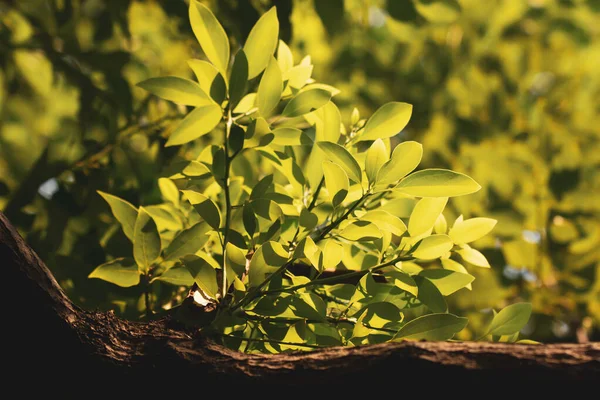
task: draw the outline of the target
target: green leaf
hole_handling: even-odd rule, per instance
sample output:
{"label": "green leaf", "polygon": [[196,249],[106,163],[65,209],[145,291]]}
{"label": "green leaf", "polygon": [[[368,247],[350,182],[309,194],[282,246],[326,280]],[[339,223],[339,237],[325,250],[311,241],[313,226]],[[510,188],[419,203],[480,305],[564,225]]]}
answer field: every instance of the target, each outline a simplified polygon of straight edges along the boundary
{"label": "green leaf", "polygon": [[257,225],[257,221],[251,203],[246,202],[243,207],[243,212],[242,216],[243,222],[244,227],[251,239],[256,231]]}
{"label": "green leaf", "polygon": [[[451,259],[442,259],[441,261],[443,268],[449,270],[465,274],[469,274],[465,267],[461,264]],[[469,284],[465,286],[468,290],[472,290],[472,286],[470,282]]]}
{"label": "green leaf", "polygon": [[224,29],[210,10],[206,6],[195,0],[191,0],[189,8],[189,16],[192,29],[203,51],[207,57],[217,68],[225,76],[230,56],[230,49],[228,37]]}
{"label": "green leaf", "polygon": [[[283,76],[284,81],[287,81],[289,86],[295,89],[299,89],[303,88],[311,77],[313,70],[313,65],[298,65],[293,67],[284,73]],[[331,94],[333,96],[332,90],[328,90]],[[320,88],[326,90],[328,89],[322,88]]]}
{"label": "green leaf", "polygon": [[358,183],[362,182],[362,174],[360,166],[356,160],[343,146],[330,142],[318,142],[317,145],[325,153],[329,160],[337,164],[345,171],[348,176],[348,178]]}
{"label": "green leaf", "polygon": [[330,198],[334,207],[336,207],[342,203],[348,194],[349,188],[349,181],[346,172],[338,165],[329,161],[324,161],[322,165],[324,174],[325,184],[329,193]]}
{"label": "green leaf", "polygon": [[472,242],[481,238],[489,233],[495,226],[497,222],[496,220],[488,218],[474,218],[456,222],[449,232],[450,238],[457,244],[464,244]]}
{"label": "green leaf", "polygon": [[172,76],[151,78],[136,85],[166,100],[172,101],[179,104],[194,106],[199,107],[214,104],[208,95],[201,88],[199,84],[188,79]]}
{"label": "green leaf", "polygon": [[241,48],[236,55],[233,64],[229,81],[229,99],[232,109],[236,107],[246,92],[248,80],[248,61],[244,52]]}
{"label": "green leaf", "polygon": [[299,243],[294,252],[294,258],[305,258],[309,260],[311,265],[318,271],[322,271],[321,250],[314,242],[310,236],[308,236]]}
{"label": "green leaf", "polygon": [[416,237],[431,232],[435,223],[447,204],[448,198],[444,197],[438,198],[423,198],[416,204],[412,212],[409,220],[408,229],[409,232],[412,237]]}
{"label": "green leaf", "polygon": [[131,258],[119,258],[100,265],[89,274],[88,278],[98,278],[122,287],[130,287],[139,284],[140,280],[140,273],[136,264]]}
{"label": "green leaf", "polygon": [[353,241],[371,241],[382,238],[382,233],[376,225],[367,221],[355,221],[344,228],[339,234],[342,237],[348,240]]}
{"label": "green leaf", "polygon": [[507,306],[495,315],[488,329],[488,334],[497,335],[510,335],[518,332],[527,324],[532,312],[532,305],[529,303],[518,303]]}
{"label": "green leaf", "polygon": [[326,315],[327,307],[324,301],[318,295],[308,292],[306,293],[299,293],[292,297],[290,305],[295,316],[312,320],[326,320]]}
{"label": "green leaf", "polygon": [[202,90],[209,95],[217,104],[221,104],[225,100],[227,89],[225,80],[223,76],[215,66],[207,61],[194,59],[188,61],[188,64],[193,71]]}
{"label": "green leaf", "polygon": [[211,262],[204,256],[188,255],[182,259],[183,263],[190,273],[193,278],[195,283],[210,297],[214,299],[219,291],[219,284],[218,286],[216,271]]}
{"label": "green leaf", "polygon": [[174,261],[186,255],[195,253],[205,245],[209,238],[208,234],[211,229],[209,225],[203,221],[202,221],[179,233],[171,242],[165,250],[163,255],[165,261]]}
{"label": "green leaf", "polygon": [[466,195],[476,192],[482,187],[474,181],[474,180],[466,175],[449,170],[439,169],[426,169],[412,174],[403,179],[397,186],[397,191],[408,195],[420,197],[450,197]]}
{"label": "green leaf", "polygon": [[311,230],[317,225],[318,221],[318,216],[315,214],[309,211],[305,208],[303,208],[300,213],[299,220],[299,225],[303,228],[308,231]]}
{"label": "green leaf", "polygon": [[315,124],[316,131],[315,134],[315,141],[319,142],[323,141],[337,143],[341,135],[340,125],[341,127],[341,116],[339,110],[335,104],[330,101],[324,106],[312,113],[304,116],[308,121]]}
{"label": "green leaf", "polygon": [[300,92],[293,98],[289,102],[284,109],[282,115],[290,118],[304,115],[319,109],[328,103],[331,98],[331,93],[323,89],[316,88]]}
{"label": "green leaf", "polygon": [[460,4],[455,0],[436,0],[430,1],[417,0],[415,3],[415,7],[419,14],[432,23],[447,24],[454,22],[455,20],[459,18],[461,11]]}
{"label": "green leaf", "polygon": [[446,235],[436,235],[438,234],[426,237],[420,241],[417,248],[412,252],[412,256],[418,259],[425,260],[430,260],[438,258],[444,255],[451,250],[454,244],[450,238]]}
{"label": "green leaf", "polygon": [[175,267],[171,268],[164,273],[157,277],[151,280],[153,281],[159,281],[178,286],[193,286],[194,280],[187,267]]}
{"label": "green leaf", "polygon": [[182,228],[182,224],[180,218],[172,211],[172,207],[165,205],[153,205],[145,207],[146,212],[152,217],[156,224],[159,232],[168,231],[177,231]]}
{"label": "green leaf", "polygon": [[269,11],[263,14],[252,29],[243,48],[248,60],[248,79],[252,79],[258,75],[266,68],[270,61],[278,44],[279,28],[279,23],[276,12],[276,8],[272,7]]}
{"label": "green leaf", "polygon": [[489,263],[484,255],[479,251],[474,249],[467,245],[463,245],[462,249],[455,250],[463,259],[469,263],[479,267],[486,268],[490,268]]}
{"label": "green leaf", "polygon": [[158,230],[156,224],[143,207],[140,207],[134,228],[133,251],[134,258],[142,272],[147,272],[151,264],[157,259],[160,254],[161,248],[161,242]]}
{"label": "green leaf", "polygon": [[292,52],[286,43],[279,39],[279,43],[277,53],[277,58],[278,64],[281,70],[284,74],[293,67],[294,64]]}
{"label": "green leaf", "polygon": [[212,131],[219,123],[222,117],[222,112],[221,107],[215,104],[212,104],[201,107],[199,107],[187,115],[169,137],[166,146],[182,145],[198,138]]}
{"label": "green leaf", "polygon": [[249,287],[255,287],[259,285],[263,282],[280,267],[284,265],[288,260],[288,253],[279,242],[268,241],[258,248],[251,259],[248,278],[249,278]]}
{"label": "green leaf", "polygon": [[338,266],[342,259],[343,255],[343,246],[339,243],[334,240],[330,239],[326,239],[319,243],[323,257],[323,269],[328,270],[334,270]]}
{"label": "green leaf", "polygon": [[175,206],[179,206],[179,191],[177,187],[171,179],[165,178],[158,178],[158,185],[163,199],[170,202]]}
{"label": "green leaf", "polygon": [[403,221],[399,218],[393,215],[386,211],[382,210],[374,210],[368,212],[359,218],[364,221],[368,221],[373,223],[382,231],[386,231],[391,233],[396,236],[401,236],[406,232],[407,228]]}
{"label": "green leaf", "polygon": [[406,103],[396,102],[390,102],[381,107],[370,117],[365,126],[362,134],[357,137],[357,141],[375,140],[388,138],[394,136],[403,130],[409,122],[412,112],[412,105]]}
{"label": "green leaf", "polygon": [[271,191],[271,187],[273,183],[273,176],[274,175],[270,174],[263,177],[254,187],[250,195],[250,200],[255,200],[260,198],[264,198],[265,194]]}
{"label": "green leaf", "polygon": [[452,314],[430,314],[413,319],[402,327],[394,337],[394,340],[402,339],[407,340],[419,340],[442,341],[448,340],[467,326],[468,319],[456,316]]}
{"label": "green leaf", "polygon": [[403,178],[417,167],[422,159],[423,149],[421,144],[413,141],[409,141],[398,144],[392,153],[391,159],[382,166],[377,175],[377,184],[387,185],[392,184]]}
{"label": "green leaf", "polygon": [[283,82],[280,70],[275,59],[272,57],[261,79],[258,89],[256,99],[256,105],[260,113],[263,117],[267,117],[279,103],[283,89]]}
{"label": "green leaf", "polygon": [[447,305],[444,297],[438,288],[429,280],[420,276],[415,276],[414,279],[417,284],[418,288],[418,293],[417,298],[428,308],[435,313],[441,313],[447,311]]}
{"label": "green leaf", "polygon": [[389,153],[387,148],[385,144],[382,139],[376,139],[373,143],[369,149],[366,154],[365,163],[365,171],[369,181],[371,184],[375,184],[379,169],[389,160]]}
{"label": "green leaf", "polygon": [[290,127],[280,127],[273,130],[274,137],[272,143],[272,144],[276,145],[287,146],[296,146],[302,144],[302,136],[303,132],[299,129]]}
{"label": "green leaf", "polygon": [[182,190],[182,192],[186,197],[190,203],[198,213],[213,229],[218,230],[221,224],[221,213],[219,209],[215,203],[206,196],[191,190]]}
{"label": "green leaf", "polygon": [[471,275],[467,273],[456,272],[445,269],[427,269],[420,272],[419,275],[424,277],[431,281],[436,286],[443,296],[447,296],[459,290],[468,286],[475,278]]}
{"label": "green leaf", "polygon": [[121,225],[124,233],[133,243],[133,237],[135,222],[139,211],[130,203],[117,197],[101,191],[97,191],[109,205],[114,216]]}
{"label": "green leaf", "polygon": [[386,271],[385,275],[388,281],[393,282],[395,286],[411,294],[416,297],[418,296],[418,287],[414,279],[407,273],[398,269],[399,268],[394,268],[394,269]]}

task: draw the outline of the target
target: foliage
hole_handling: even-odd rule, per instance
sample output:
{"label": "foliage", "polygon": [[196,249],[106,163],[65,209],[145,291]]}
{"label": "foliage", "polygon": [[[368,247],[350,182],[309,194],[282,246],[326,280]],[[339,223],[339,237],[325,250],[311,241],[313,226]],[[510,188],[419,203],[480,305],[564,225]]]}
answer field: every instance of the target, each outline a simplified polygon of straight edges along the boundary
{"label": "foliage", "polygon": [[[447,340],[466,327],[468,319],[449,314],[445,297],[468,286],[475,279],[457,260],[472,266],[490,268],[486,257],[468,244],[490,233],[496,222],[487,218],[457,219],[449,229],[442,213],[450,197],[468,195],[481,189],[469,176],[443,169],[426,169],[413,173],[421,159],[422,147],[414,141],[395,146],[391,139],[409,123],[412,107],[404,103],[385,103],[368,120],[357,118],[351,126],[342,126],[338,107],[331,101],[339,91],[333,87],[317,83],[301,67],[312,67],[309,56],[296,63],[285,42],[278,40],[278,21],[274,7],[265,13],[251,30],[243,48],[238,48],[229,69],[230,43],[215,15],[205,6],[195,0],[190,3],[190,22],[208,61],[193,60],[188,63],[197,75],[197,82],[176,77],[149,78],[138,85],[165,100],[195,107],[170,134],[165,146],[184,146],[207,135],[208,143],[195,159],[177,161],[169,175],[158,181],[163,203],[137,209],[125,200],[102,193],[132,246],[136,269],[128,258],[117,258],[99,266],[89,275],[125,287],[144,284],[146,313],[150,315],[166,304],[153,294],[154,283],[191,287],[190,297],[203,307],[217,306],[217,313],[204,329],[223,338],[227,345],[245,351],[274,352],[331,345],[353,345],[411,339]],[[516,304],[498,312],[486,333],[501,341],[516,341],[532,310],[529,304]],[[308,274],[293,273],[306,265]],[[175,306],[174,299],[167,299],[168,307]],[[178,317],[190,323],[180,312]]]}

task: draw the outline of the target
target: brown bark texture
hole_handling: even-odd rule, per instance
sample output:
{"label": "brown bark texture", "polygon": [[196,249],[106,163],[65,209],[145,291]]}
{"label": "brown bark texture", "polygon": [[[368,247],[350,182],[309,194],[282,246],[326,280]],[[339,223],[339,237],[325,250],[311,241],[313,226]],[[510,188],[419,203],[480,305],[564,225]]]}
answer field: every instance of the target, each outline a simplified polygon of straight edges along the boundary
{"label": "brown bark texture", "polygon": [[339,388],[351,388],[364,385],[383,388],[406,387],[427,381],[432,390],[440,390],[442,383],[466,384],[487,387],[492,391],[523,384],[528,385],[542,383],[544,388],[567,384],[580,388],[584,385],[600,386],[600,343],[574,344],[526,345],[490,343],[420,342],[389,343],[350,348],[336,348],[276,355],[252,355],[235,352],[197,334],[185,330],[169,319],[145,323],[126,321],[109,312],[94,312],[82,310],[69,300],[46,266],[22,238],[0,211],[0,263],[3,281],[3,363],[9,370],[7,384],[13,376],[35,376],[37,380],[71,381],[82,384],[146,382],[145,388],[153,387],[152,383],[187,382],[192,386],[226,388],[231,387],[254,388],[287,386]]}

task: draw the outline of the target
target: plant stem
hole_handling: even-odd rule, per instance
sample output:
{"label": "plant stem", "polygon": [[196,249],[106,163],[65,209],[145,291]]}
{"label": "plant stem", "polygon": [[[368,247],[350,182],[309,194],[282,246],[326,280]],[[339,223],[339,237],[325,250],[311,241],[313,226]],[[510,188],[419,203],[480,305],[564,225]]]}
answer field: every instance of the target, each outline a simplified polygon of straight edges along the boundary
{"label": "plant stem", "polygon": [[224,187],[226,207],[225,218],[225,229],[223,237],[223,258],[222,289],[222,296],[221,300],[224,301],[227,291],[227,273],[226,268],[227,252],[226,248],[227,248],[231,219],[231,214],[232,208],[229,187],[229,180],[230,158],[228,148],[228,141],[233,121],[230,110],[228,109],[226,128],[224,140],[225,160]]}
{"label": "plant stem", "polygon": [[262,293],[265,295],[286,292],[290,292],[316,285],[333,284],[341,280],[345,280],[349,278],[357,277],[361,277],[370,272],[374,272],[394,264],[401,261],[409,261],[415,259],[412,257],[404,257],[400,256],[389,261],[379,264],[368,269],[367,270],[351,272],[346,274],[320,279],[313,280],[303,284],[270,290]]}
{"label": "plant stem", "polygon": [[150,278],[149,271],[148,273],[144,275],[145,280],[144,285],[144,297],[146,312],[146,316],[149,320],[151,318],[152,314],[151,306],[150,301],[150,293],[151,289],[150,282]]}
{"label": "plant stem", "polygon": [[316,243],[324,239],[327,234],[338,226],[344,220],[355,210],[359,207],[364,200],[367,199],[370,194],[366,193],[351,206],[341,217],[334,221],[329,225],[316,237],[314,241]]}

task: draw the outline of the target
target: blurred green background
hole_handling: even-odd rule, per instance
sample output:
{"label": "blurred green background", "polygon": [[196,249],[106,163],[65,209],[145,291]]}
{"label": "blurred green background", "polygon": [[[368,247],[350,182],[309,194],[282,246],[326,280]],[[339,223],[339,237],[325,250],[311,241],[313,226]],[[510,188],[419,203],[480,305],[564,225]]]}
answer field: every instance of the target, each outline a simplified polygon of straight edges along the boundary
{"label": "blurred green background", "polygon": [[[283,40],[289,42],[296,59],[311,55],[316,79],[341,89],[336,99],[346,123],[354,105],[366,116],[388,101],[404,101],[414,105],[413,119],[399,137],[424,143],[424,167],[446,167],[469,174],[484,187],[478,194],[455,199],[450,205],[453,216],[488,216],[500,220],[493,234],[477,243],[493,265],[492,270],[476,270],[473,291],[462,290],[449,298],[451,310],[470,316],[475,328],[494,309],[519,301],[531,301],[535,313],[524,331],[526,337],[545,342],[600,340],[600,101],[600,0],[206,0],[237,47],[261,14],[276,4]],[[159,75],[193,76],[185,61],[203,56],[189,25],[186,0],[4,0],[0,5],[0,207],[45,261],[71,298],[87,309],[111,309],[135,319],[141,294],[138,288],[123,289],[86,276],[110,255],[126,254],[131,250],[96,189],[112,193],[137,204],[155,204],[161,200],[156,181],[176,157],[187,156],[162,144],[186,109],[150,96],[134,83]],[[467,330],[460,339],[473,339]]]}

